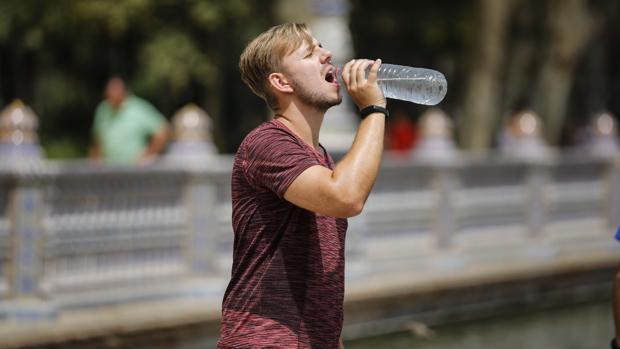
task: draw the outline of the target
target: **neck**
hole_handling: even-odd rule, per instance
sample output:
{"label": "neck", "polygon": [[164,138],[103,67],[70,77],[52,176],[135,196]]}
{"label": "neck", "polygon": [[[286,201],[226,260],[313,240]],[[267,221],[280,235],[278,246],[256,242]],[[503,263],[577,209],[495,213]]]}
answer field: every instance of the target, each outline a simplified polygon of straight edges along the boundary
{"label": "neck", "polygon": [[292,103],[279,111],[275,115],[278,120],[282,122],[293,132],[309,145],[313,146],[315,149],[318,148],[319,140],[319,132],[324,117],[325,111],[318,110],[314,108],[302,105],[300,106]]}

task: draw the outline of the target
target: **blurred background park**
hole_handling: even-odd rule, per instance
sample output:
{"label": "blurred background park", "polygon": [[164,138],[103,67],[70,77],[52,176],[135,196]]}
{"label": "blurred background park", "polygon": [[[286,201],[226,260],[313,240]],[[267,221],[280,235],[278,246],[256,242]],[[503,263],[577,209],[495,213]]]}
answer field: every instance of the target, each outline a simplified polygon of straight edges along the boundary
{"label": "blurred background park", "polygon": [[[454,121],[457,142],[464,149],[487,149],[494,146],[501,123],[511,111],[527,108],[536,112],[542,120],[546,140],[552,145],[573,146],[594,114],[606,110],[620,115],[620,69],[617,62],[620,33],[618,3],[612,0],[564,1],[492,0],[432,1],[313,1],[241,0],[167,1],[145,0],[109,1],[60,1],[48,2],[7,0],[0,3],[0,107],[18,98],[31,106],[40,119],[39,136],[49,158],[73,158],[85,156],[90,142],[94,111],[103,96],[103,87],[111,75],[123,75],[134,94],[151,101],[167,118],[190,101],[206,110],[213,120],[215,141],[220,152],[233,154],[245,133],[269,116],[267,109],[240,81],[237,65],[240,52],[248,41],[266,28],[282,21],[310,21],[319,11],[345,14],[354,57],[382,58],[384,62],[432,68],[445,73],[450,91],[441,106]],[[424,108],[413,104],[392,102],[391,107],[405,110],[406,117],[416,122]]]}
{"label": "blurred background park", "polygon": [[[620,2],[613,0],[384,0],[58,0],[54,1],[0,0],[0,348],[211,348],[216,341],[222,295],[229,277],[232,248],[230,193],[231,158],[246,133],[271,116],[263,102],[241,83],[237,65],[240,52],[251,39],[274,24],[291,21],[307,22],[318,40],[333,53],[336,65],[353,58],[381,58],[383,62],[438,70],[448,78],[448,93],[437,109],[390,99],[386,151],[379,178],[361,216],[351,219],[348,234],[344,340],[349,348],[606,348],[612,335],[611,290],[620,249],[612,234],[620,223],[620,150],[617,127],[620,110]],[[130,92],[150,102],[173,127],[162,161],[145,166],[113,166],[85,161],[92,143],[95,113],[111,76],[122,76]],[[337,157],[349,146],[359,118],[352,103],[348,100],[328,112],[320,140]],[[37,152],[20,151],[33,143]]]}

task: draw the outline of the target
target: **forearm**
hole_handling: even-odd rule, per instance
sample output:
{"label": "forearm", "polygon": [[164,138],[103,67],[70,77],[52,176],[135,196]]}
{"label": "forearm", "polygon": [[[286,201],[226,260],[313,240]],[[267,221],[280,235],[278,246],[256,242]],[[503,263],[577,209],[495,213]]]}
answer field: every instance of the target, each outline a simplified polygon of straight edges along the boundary
{"label": "forearm", "polygon": [[[362,120],[351,148],[332,173],[332,178],[336,186],[339,195],[346,201],[351,203],[357,213],[361,210],[377,177],[383,149],[385,121],[385,115],[381,113],[372,113]],[[376,82],[376,74],[381,61],[353,60],[343,66],[343,79],[352,98],[359,109],[374,105],[385,107],[386,101]],[[372,64],[367,80],[365,76],[365,68]]]}
{"label": "forearm", "polygon": [[342,195],[347,195],[351,201],[363,204],[366,200],[376,179],[380,165],[383,148],[384,139],[385,117],[382,113],[375,113],[369,115],[361,122],[355,138],[351,148],[335,168],[332,175],[333,179]]}
{"label": "forearm", "polygon": [[101,152],[100,148],[98,144],[93,144],[89,149],[89,158],[94,159],[100,159],[101,157]]}
{"label": "forearm", "polygon": [[167,126],[155,134],[153,136],[148,146],[143,155],[146,156],[153,156],[158,154],[162,152],[167,144],[168,138],[168,134],[169,132]]}

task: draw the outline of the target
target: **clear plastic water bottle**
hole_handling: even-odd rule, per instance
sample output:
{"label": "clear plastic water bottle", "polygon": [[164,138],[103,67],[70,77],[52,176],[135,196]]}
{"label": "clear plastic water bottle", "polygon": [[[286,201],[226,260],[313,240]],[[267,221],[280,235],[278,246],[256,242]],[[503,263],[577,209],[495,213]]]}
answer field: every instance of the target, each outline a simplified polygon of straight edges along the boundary
{"label": "clear plastic water bottle", "polygon": [[[447,92],[447,81],[442,73],[434,70],[421,68],[382,63],[379,68],[377,75],[378,84],[386,98],[397,99],[425,105],[435,105],[442,101]],[[370,65],[366,72],[366,77],[370,69]]]}

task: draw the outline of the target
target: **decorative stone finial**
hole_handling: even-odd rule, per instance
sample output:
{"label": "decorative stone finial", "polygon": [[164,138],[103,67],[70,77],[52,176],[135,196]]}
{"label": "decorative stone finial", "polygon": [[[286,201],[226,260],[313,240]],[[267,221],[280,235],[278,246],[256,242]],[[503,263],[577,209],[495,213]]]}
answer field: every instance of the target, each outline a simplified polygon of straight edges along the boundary
{"label": "decorative stone finial", "polygon": [[544,159],[550,155],[550,150],[546,143],[542,137],[542,124],[538,115],[534,112],[530,110],[522,110],[510,116],[501,132],[498,144],[500,150],[504,155],[529,160],[540,160]]}
{"label": "decorative stone finial", "polygon": [[614,116],[610,113],[605,111],[597,114],[592,118],[586,133],[585,146],[587,151],[590,155],[606,157],[617,156],[620,149],[620,146],[618,142],[618,134],[617,123]]}
{"label": "decorative stone finial", "polygon": [[37,128],[38,130],[38,118],[32,109],[19,100],[15,100],[0,112],[0,158],[13,158],[17,159],[30,158],[41,158],[42,153],[38,143]]}
{"label": "decorative stone finial", "polygon": [[414,151],[414,157],[427,160],[445,162],[443,161],[453,160],[457,154],[457,150],[453,138],[453,123],[447,114],[439,108],[430,108],[423,113],[419,122],[422,137],[419,144]]}
{"label": "decorative stone finial", "polygon": [[38,122],[37,118],[31,108],[26,105],[20,100],[16,100],[0,112],[0,142],[13,144],[17,145],[28,142],[31,143],[39,141],[37,135]]}
{"label": "decorative stone finial", "polygon": [[210,117],[204,110],[193,104],[188,104],[175,113],[172,120],[173,132],[173,141],[170,146],[167,155],[168,158],[191,158],[209,156],[217,154],[217,150],[213,142],[212,131],[212,122]]}
{"label": "decorative stone finial", "polygon": [[193,104],[188,104],[175,113],[172,122],[174,130],[174,141],[212,141],[211,129],[212,125],[211,119],[205,111]]}

